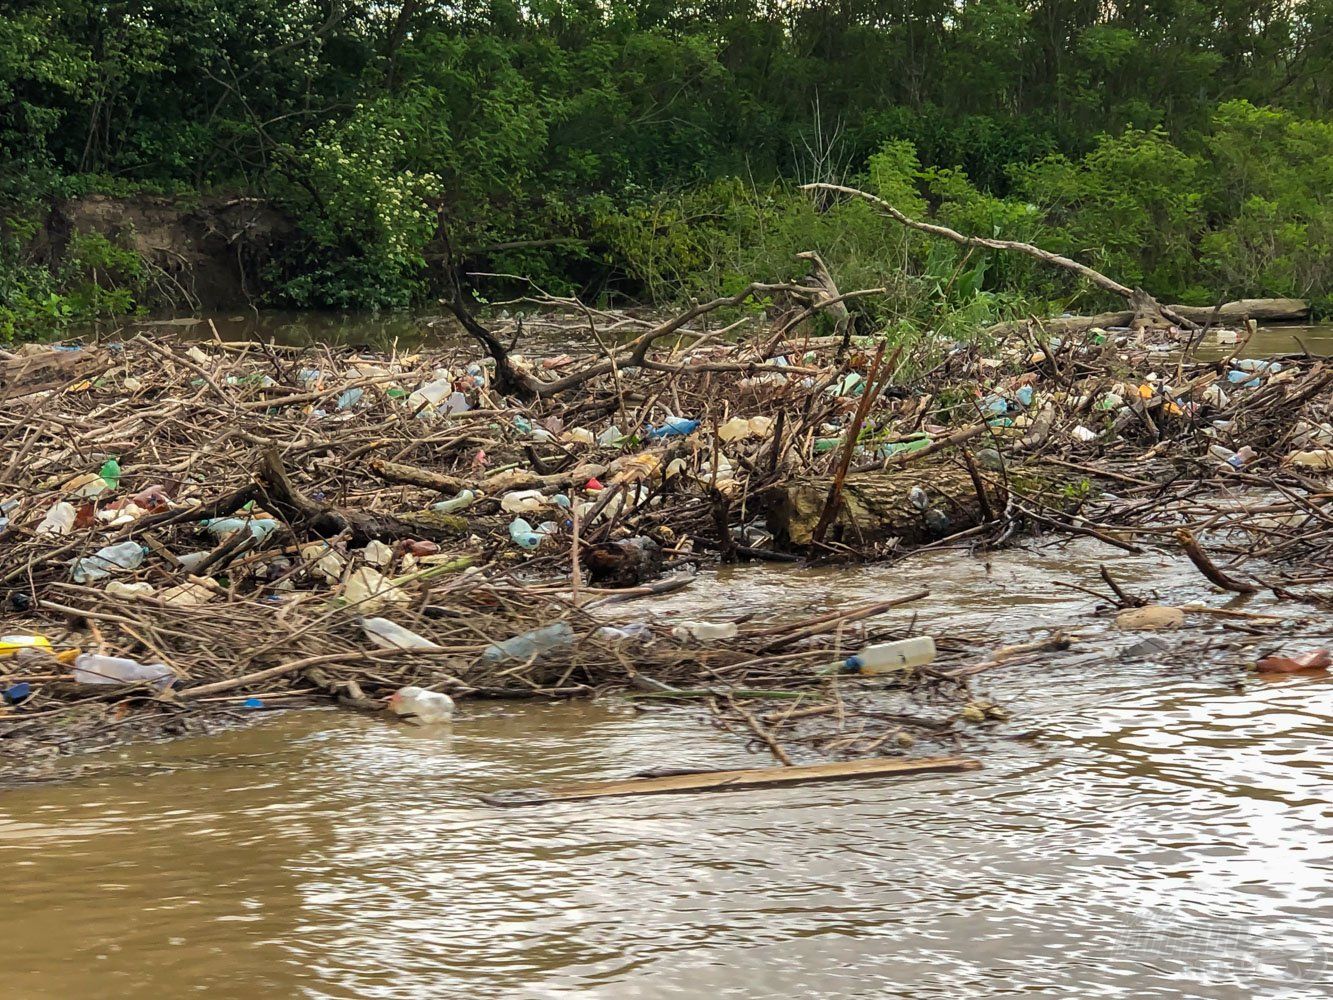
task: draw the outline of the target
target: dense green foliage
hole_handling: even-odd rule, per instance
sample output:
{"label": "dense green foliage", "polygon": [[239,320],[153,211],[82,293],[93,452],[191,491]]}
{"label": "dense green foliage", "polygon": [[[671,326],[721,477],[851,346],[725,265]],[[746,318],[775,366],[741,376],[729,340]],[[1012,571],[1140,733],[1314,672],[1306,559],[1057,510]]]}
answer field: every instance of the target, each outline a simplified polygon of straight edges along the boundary
{"label": "dense green foliage", "polygon": [[359,3],[340,0],[162,0],[143,3],[19,0],[0,9],[0,332],[63,313],[120,310],[145,301],[142,277],[109,246],[77,245],[59,266],[36,264],[31,225],[48,199],[86,191],[237,191],[274,199],[296,219],[299,235],[268,265],[267,300],[300,306],[395,307],[423,300],[437,289],[443,234],[470,270],[529,275],[547,289],[660,301],[792,273],[794,251],[818,249],[845,287],[886,285],[885,315],[912,324],[971,323],[1024,304],[1094,305],[1087,291],[1021,260],[965,256],[902,233],[861,205],[833,204],[798,192],[799,181],[831,180],[868,186],[902,207],[974,233],[1040,241],[1167,299],[1206,302],[1223,295],[1307,295],[1326,305],[1333,290],[1333,1],[1147,0],[1110,5],[1082,0],[931,0],[799,3],[542,0],[532,3]]}

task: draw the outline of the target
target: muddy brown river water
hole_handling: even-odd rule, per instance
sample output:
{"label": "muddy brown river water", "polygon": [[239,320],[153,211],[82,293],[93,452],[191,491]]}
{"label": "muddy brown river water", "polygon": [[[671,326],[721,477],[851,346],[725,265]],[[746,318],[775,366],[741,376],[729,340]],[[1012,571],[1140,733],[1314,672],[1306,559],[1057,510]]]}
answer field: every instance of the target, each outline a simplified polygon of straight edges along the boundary
{"label": "muddy brown river water", "polygon": [[[563,780],[618,777],[653,766],[756,766],[766,762],[686,709],[642,714],[620,702],[542,706],[468,704],[449,730],[415,731],[336,711],[291,712],[218,737],[127,749],[77,760],[66,781],[0,792],[0,860],[6,884],[1,933],[6,998],[174,996],[356,998],[904,997],[1325,998],[1333,994],[1333,807],[1333,683],[1326,674],[1265,681],[1245,677],[1238,656],[1127,661],[1120,654],[1133,639],[1094,618],[1092,598],[1054,585],[1056,579],[1094,586],[1098,563],[1171,601],[1232,606],[1184,564],[1156,555],[1136,557],[1083,542],[975,557],[957,551],[915,558],[895,567],[833,570],[741,569],[705,575],[688,591],[620,614],[808,612],[930,585],[931,597],[884,619],[1003,642],[1032,638],[1051,626],[1081,627],[1080,652],[1045,666],[1013,666],[978,677],[978,688],[1013,709],[1015,722],[967,747],[986,769],[963,774],[717,794],[603,800],[512,810],[482,806],[479,793]],[[1331,641],[1333,621],[1286,604],[1294,616],[1284,640],[1305,646]],[[1237,608],[1273,610],[1257,598]]]}

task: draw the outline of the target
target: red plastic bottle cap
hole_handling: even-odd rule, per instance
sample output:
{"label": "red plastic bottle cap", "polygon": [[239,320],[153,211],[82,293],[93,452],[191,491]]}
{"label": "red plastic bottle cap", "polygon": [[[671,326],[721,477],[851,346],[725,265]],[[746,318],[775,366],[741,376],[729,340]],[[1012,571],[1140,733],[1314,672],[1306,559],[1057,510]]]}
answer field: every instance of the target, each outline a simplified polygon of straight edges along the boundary
{"label": "red plastic bottle cap", "polygon": [[585,490],[589,492],[599,491],[605,488],[603,485],[597,478],[591,478],[585,486]]}

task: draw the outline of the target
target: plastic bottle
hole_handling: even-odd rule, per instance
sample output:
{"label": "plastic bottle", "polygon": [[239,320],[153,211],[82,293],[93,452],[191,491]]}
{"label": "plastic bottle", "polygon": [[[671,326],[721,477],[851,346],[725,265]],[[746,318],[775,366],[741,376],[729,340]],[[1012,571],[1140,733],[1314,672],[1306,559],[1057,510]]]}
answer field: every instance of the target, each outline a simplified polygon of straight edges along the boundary
{"label": "plastic bottle", "polygon": [[566,432],[563,436],[563,440],[568,443],[591,445],[596,444],[596,439],[589,429],[581,427],[576,427]]}
{"label": "plastic bottle", "polygon": [[443,378],[438,378],[413,391],[407,398],[407,404],[412,411],[428,412],[441,404],[449,395],[452,391],[452,384],[450,380]]}
{"label": "plastic bottle", "polygon": [[738,627],[734,622],[718,623],[694,621],[687,621],[677,624],[672,630],[673,636],[680,640],[689,639],[704,642],[735,638],[738,633]]}
{"label": "plastic bottle", "polygon": [[721,425],[718,430],[718,437],[724,442],[730,442],[746,438],[751,435],[750,423],[748,419],[740,417],[733,417]]}
{"label": "plastic bottle", "polygon": [[369,640],[380,648],[443,652],[443,647],[410,630],[382,617],[361,618],[358,623]]}
{"label": "plastic bottle", "polygon": [[112,580],[106,585],[105,592],[108,596],[120,598],[133,599],[150,598],[154,596],[156,592],[152,584],[145,582],[126,583],[118,580]]}
{"label": "plastic bottle", "polygon": [[537,548],[545,537],[544,533],[537,532],[527,520],[520,517],[513,520],[509,527],[509,534],[513,542],[525,550],[532,550]]}
{"label": "plastic bottle", "polygon": [[532,513],[540,510],[548,505],[546,497],[538,490],[519,490],[505,494],[501,499],[501,508],[505,513],[516,514]]}
{"label": "plastic bottle", "polygon": [[433,504],[431,509],[444,513],[453,513],[465,509],[473,504],[476,499],[476,493],[469,489],[462,489],[453,498]]}
{"label": "plastic bottle", "polygon": [[143,563],[147,549],[134,541],[128,540],[112,546],[104,547],[91,556],[75,561],[73,568],[73,580],[81,584],[107,577],[117,572],[133,570]]}
{"label": "plastic bottle", "polygon": [[481,662],[489,664],[505,662],[510,660],[524,662],[547,653],[566,648],[573,644],[575,637],[572,627],[566,622],[559,622],[551,625],[527,632],[487,647],[481,655]]}
{"label": "plastic bottle", "polygon": [[361,553],[362,558],[365,562],[382,570],[388,567],[393,561],[393,550],[385,543],[377,539],[371,539],[363,549]]}
{"label": "plastic bottle", "polygon": [[661,424],[648,430],[646,435],[647,439],[658,439],[677,436],[685,436],[695,431],[700,426],[700,421],[681,417],[669,416]]}
{"label": "plastic bottle", "polygon": [[0,638],[0,658],[16,657],[22,650],[35,649],[51,652],[51,644],[45,636],[39,635],[7,635]]}
{"label": "plastic bottle", "polygon": [[235,532],[247,528],[255,539],[262,541],[281,526],[281,522],[273,518],[251,518],[230,517],[208,519],[201,522],[202,527],[220,541]]}
{"label": "plastic bottle", "polygon": [[82,654],[74,660],[74,679],[77,684],[104,685],[149,682],[160,688],[168,687],[176,677],[165,664],[143,664],[133,659],[112,657],[98,654]]}
{"label": "plastic bottle", "polygon": [[875,675],[930,664],[936,657],[936,645],[931,636],[917,636],[912,638],[867,646],[859,653],[844,660],[842,667],[843,672],[864,675]]}
{"label": "plastic bottle", "polygon": [[105,483],[108,489],[114,489],[118,488],[122,472],[119,464],[115,456],[106,460],[99,471],[99,475]]}
{"label": "plastic bottle", "polygon": [[624,436],[619,427],[613,424],[597,435],[596,444],[603,447],[607,447],[618,443]]}
{"label": "plastic bottle", "polygon": [[338,397],[335,406],[337,410],[342,411],[356,408],[364,397],[365,389],[360,387],[354,387],[344,390]]}
{"label": "plastic bottle", "polygon": [[37,534],[65,535],[71,531],[77,515],[76,510],[72,504],[64,501],[59,501],[51,507],[36,529]]}

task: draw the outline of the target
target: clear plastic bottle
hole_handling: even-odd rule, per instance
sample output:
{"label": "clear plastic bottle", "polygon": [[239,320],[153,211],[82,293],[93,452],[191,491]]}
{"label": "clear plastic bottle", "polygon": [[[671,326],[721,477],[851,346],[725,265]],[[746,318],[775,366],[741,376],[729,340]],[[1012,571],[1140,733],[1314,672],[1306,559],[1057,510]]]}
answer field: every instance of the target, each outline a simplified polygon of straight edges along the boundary
{"label": "clear plastic bottle", "polygon": [[927,665],[936,658],[936,645],[931,636],[919,636],[901,640],[867,646],[859,653],[845,659],[842,666],[843,672],[864,675],[874,675]]}
{"label": "clear plastic bottle", "polygon": [[510,661],[524,662],[549,652],[569,647],[574,642],[575,636],[573,629],[566,621],[557,623],[527,632],[487,647],[480,657],[483,663],[492,664]]}
{"label": "clear plastic bottle", "polygon": [[143,664],[133,659],[112,657],[98,654],[82,654],[74,660],[74,679],[77,684],[104,685],[149,682],[160,688],[166,688],[175,678],[174,673],[164,664]]}
{"label": "clear plastic bottle", "polygon": [[735,638],[738,633],[738,628],[735,622],[724,622],[720,623],[697,621],[686,621],[678,624],[672,630],[673,635],[678,639],[692,639],[703,642]]}
{"label": "clear plastic bottle", "polygon": [[550,504],[540,490],[520,490],[507,493],[501,498],[501,508],[505,513],[516,514],[523,514],[537,512]]}
{"label": "clear plastic bottle", "polygon": [[408,629],[388,619],[380,617],[361,618],[358,623],[369,640],[380,648],[443,652],[443,647]]}
{"label": "clear plastic bottle", "polygon": [[93,555],[75,561],[73,568],[73,580],[80,584],[105,578],[114,573],[136,569],[143,562],[147,549],[135,541],[129,540],[111,546],[104,547]]}
{"label": "clear plastic bottle", "polygon": [[509,526],[509,534],[513,543],[526,550],[532,550],[537,548],[545,537],[544,533],[536,531],[528,521],[522,518],[516,518]]}
{"label": "clear plastic bottle", "polygon": [[62,501],[53,504],[35,530],[37,534],[65,535],[71,531],[77,515],[76,510],[72,504]]}
{"label": "clear plastic bottle", "polygon": [[433,504],[431,509],[444,513],[454,513],[465,509],[473,504],[476,499],[476,493],[469,489],[462,489],[453,498]]}

